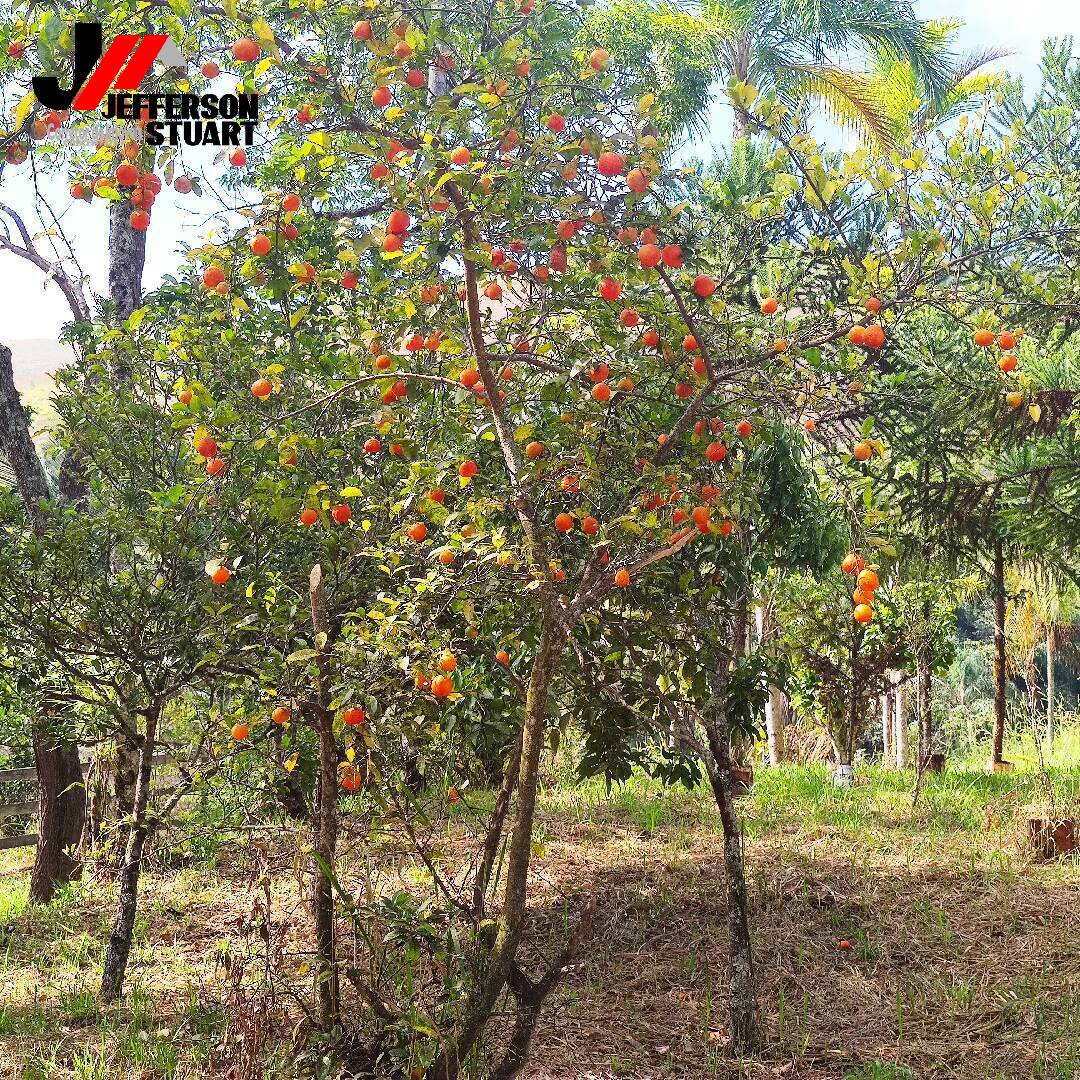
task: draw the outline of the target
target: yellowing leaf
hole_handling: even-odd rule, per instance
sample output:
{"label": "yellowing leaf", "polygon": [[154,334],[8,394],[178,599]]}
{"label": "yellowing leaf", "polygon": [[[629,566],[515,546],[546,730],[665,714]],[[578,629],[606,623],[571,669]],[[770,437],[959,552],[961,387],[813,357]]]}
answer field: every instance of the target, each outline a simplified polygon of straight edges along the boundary
{"label": "yellowing leaf", "polygon": [[16,108],[14,119],[16,129],[20,128],[29,116],[36,102],[36,97],[32,90],[25,95]]}
{"label": "yellowing leaf", "polygon": [[263,47],[275,57],[279,55],[275,36],[272,28],[269,23],[262,19],[257,19],[252,22],[251,28],[253,35]]}

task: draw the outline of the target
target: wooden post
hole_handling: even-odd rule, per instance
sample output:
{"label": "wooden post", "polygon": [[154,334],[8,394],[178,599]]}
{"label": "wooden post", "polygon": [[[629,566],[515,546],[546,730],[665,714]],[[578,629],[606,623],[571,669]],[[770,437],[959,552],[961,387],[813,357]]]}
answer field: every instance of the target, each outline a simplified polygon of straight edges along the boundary
{"label": "wooden post", "polygon": [[904,712],[903,692],[900,673],[894,672],[892,676],[893,688],[893,724],[895,744],[895,765],[898,770],[905,770],[908,766],[908,733],[907,722]]}
{"label": "wooden post", "polygon": [[[783,761],[786,753],[784,725],[786,720],[786,697],[779,688],[770,684],[769,695],[765,705],[765,722],[769,760],[770,765],[775,766]],[[755,619],[759,646],[764,646],[774,634],[775,630],[766,614],[764,603],[758,603],[755,607]]]}
{"label": "wooden post", "polygon": [[882,740],[883,746],[882,763],[884,768],[892,768],[894,763],[893,727],[891,695],[887,688],[879,697],[882,727]]}

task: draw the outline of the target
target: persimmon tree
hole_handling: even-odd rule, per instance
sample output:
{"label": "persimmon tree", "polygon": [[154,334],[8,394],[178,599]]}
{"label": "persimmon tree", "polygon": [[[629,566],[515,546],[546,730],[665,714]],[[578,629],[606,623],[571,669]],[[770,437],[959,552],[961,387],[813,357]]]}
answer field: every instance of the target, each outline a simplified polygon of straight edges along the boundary
{"label": "persimmon tree", "polygon": [[[524,1020],[537,1012],[515,959],[525,926],[532,825],[551,694],[576,626],[708,532],[723,536],[746,524],[730,513],[760,417],[792,425],[809,420],[838,375],[884,347],[887,336],[845,268],[843,231],[831,201],[855,203],[877,179],[865,158],[851,158],[834,178],[812,143],[779,145],[776,184],[750,204],[730,205],[721,229],[706,238],[694,208],[693,178],[669,182],[650,116],[654,101],[625,101],[607,73],[604,52],[567,49],[574,12],[549,3],[534,11],[497,7],[482,15],[462,11],[436,25],[425,10],[355,25],[356,49],[333,77],[324,57],[341,58],[341,41],[325,29],[302,82],[292,81],[298,131],[285,130],[256,174],[268,195],[247,239],[204,254],[205,301],[241,328],[264,303],[281,316],[279,338],[296,338],[327,304],[343,304],[337,337],[355,345],[334,355],[334,375],[315,387],[297,358],[268,381],[276,437],[300,429],[346,399],[371,402],[370,437],[398,444],[409,469],[380,542],[416,568],[456,539],[438,510],[414,499],[457,468],[471,555],[506,573],[516,594],[515,613],[536,642],[521,673],[525,702],[487,834],[497,846],[508,832],[501,911],[491,938],[476,939],[484,959],[451,1035],[440,1038],[433,1075],[454,1075],[477,1046],[503,989],[517,985]],[[310,217],[335,221],[340,269],[317,262],[304,223]],[[199,418],[220,446],[229,440],[235,412],[224,404]],[[742,87],[739,101],[767,129],[781,114]],[[904,291],[923,285],[925,250],[917,249]],[[487,897],[486,854],[472,895]],[[741,1046],[752,1042],[752,1022],[735,1033]],[[854,323],[863,338],[844,342]]]}
{"label": "persimmon tree", "polygon": [[787,579],[779,592],[778,611],[784,643],[791,657],[793,669],[790,683],[800,714],[818,718],[832,739],[838,781],[849,783],[854,754],[865,731],[870,703],[881,693],[888,670],[904,667],[908,660],[900,627],[885,596],[890,591],[886,587],[874,596],[875,619],[867,626],[852,618],[852,592],[866,592],[865,582],[876,572],[855,562],[849,575],[838,572],[818,580],[807,577]]}

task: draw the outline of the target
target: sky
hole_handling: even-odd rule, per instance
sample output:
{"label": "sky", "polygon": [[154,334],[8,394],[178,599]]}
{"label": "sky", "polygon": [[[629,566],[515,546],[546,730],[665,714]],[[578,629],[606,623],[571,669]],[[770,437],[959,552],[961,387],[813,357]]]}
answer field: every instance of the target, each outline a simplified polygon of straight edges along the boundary
{"label": "sky", "polygon": [[[1022,77],[1028,86],[1037,80],[1042,38],[1075,34],[1080,45],[1080,0],[922,0],[915,0],[916,12],[923,18],[957,17],[966,23],[956,38],[958,51],[969,52],[989,47],[1011,49],[1013,54],[999,65]],[[70,313],[62,296],[54,284],[44,282],[41,272],[9,253],[0,252],[0,340],[55,339]],[[155,204],[153,221],[148,236],[147,287],[151,287],[177,265],[176,248],[181,241],[196,242],[206,227],[199,206],[167,190]],[[56,208],[64,207],[63,222],[97,291],[102,291],[107,233],[107,213],[101,201],[71,204],[63,190],[56,192]],[[24,207],[26,192],[18,190],[18,169],[7,169],[0,198]],[[729,119],[724,105],[715,130],[728,130]]]}

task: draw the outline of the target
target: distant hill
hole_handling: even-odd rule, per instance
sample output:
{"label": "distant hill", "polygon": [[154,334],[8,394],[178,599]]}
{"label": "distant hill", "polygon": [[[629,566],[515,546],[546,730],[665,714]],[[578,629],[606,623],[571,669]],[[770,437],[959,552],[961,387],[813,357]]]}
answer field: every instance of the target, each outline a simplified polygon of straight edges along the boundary
{"label": "distant hill", "polygon": [[40,447],[48,442],[46,432],[55,421],[56,417],[50,400],[53,390],[52,374],[72,361],[75,357],[74,349],[50,339],[16,339],[3,341],[11,349],[15,385],[25,406],[32,410],[32,431]]}
{"label": "distant hill", "polygon": [[49,339],[4,340],[12,352],[15,385],[21,391],[40,390],[43,384],[51,383],[51,374],[70,362],[76,356],[72,348]]}

